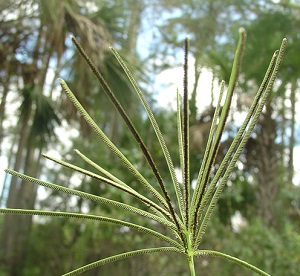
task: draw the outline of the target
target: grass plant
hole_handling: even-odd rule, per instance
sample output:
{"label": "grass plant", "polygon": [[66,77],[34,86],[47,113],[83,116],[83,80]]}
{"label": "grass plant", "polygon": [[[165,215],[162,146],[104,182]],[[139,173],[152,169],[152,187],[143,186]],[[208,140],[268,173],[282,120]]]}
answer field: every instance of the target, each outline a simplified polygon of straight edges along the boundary
{"label": "grass plant", "polygon": [[158,223],[168,230],[167,235],[144,226],[109,217],[89,214],[2,208],[0,212],[4,213],[60,217],[74,217],[80,219],[96,220],[130,228],[155,237],[162,241],[162,247],[148,248],[123,253],[103,259],[68,272],[63,275],[76,275],[106,264],[138,255],[167,252],[173,252],[185,255],[187,260],[191,276],[196,275],[194,259],[203,256],[221,257],[247,268],[261,275],[270,275],[250,264],[235,257],[216,251],[201,248],[201,242],[205,233],[218,200],[239,157],[257,122],[270,93],[283,58],[287,39],[283,39],[282,44],[272,57],[264,78],[245,119],[217,170],[212,174],[228,116],[233,95],[240,71],[243,52],[245,47],[246,37],[245,31],[241,28],[239,32],[239,39],[226,94],[224,81],[221,84],[221,88],[206,147],[196,183],[195,189],[191,187],[189,145],[189,131],[188,80],[188,40],[185,41],[184,62],[183,95],[177,94],[177,111],[178,145],[180,160],[180,169],[182,173],[182,180],[179,180],[167,146],[154,115],[132,74],[116,50],[111,48],[112,52],[122,67],[144,107],[159,142],[167,164],[175,192],[175,198],[171,198],[169,189],[161,176],[160,171],[141,137],[123,107],[119,102],[99,71],[85,52],[77,40],[72,36],[73,42],[82,56],[86,61],[102,87],[122,117],[140,148],[155,177],[160,189],[156,189],[143,175],[143,171],[135,167],[130,161],[109,139],[87,112],[74,95],[64,80],[60,79],[61,87],[79,112],[98,136],[117,157],[147,191],[147,194],[142,194],[97,164],[79,151],[75,150],[76,154],[93,167],[99,173],[94,173],[69,163],[44,154],[43,156],[61,165],[112,186],[134,197],[145,205],[144,210],[124,203],[37,179],[9,169],[4,170],[9,174],[19,177],[25,180],[54,190],[73,195],[130,212],[147,220]]}

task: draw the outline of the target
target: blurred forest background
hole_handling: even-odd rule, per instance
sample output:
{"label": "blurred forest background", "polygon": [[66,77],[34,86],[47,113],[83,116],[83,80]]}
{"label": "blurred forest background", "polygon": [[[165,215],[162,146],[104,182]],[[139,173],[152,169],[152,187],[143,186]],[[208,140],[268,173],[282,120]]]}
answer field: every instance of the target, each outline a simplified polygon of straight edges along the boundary
{"label": "blurred forest background", "polygon": [[[288,46],[285,58],[271,96],[256,128],[218,204],[218,208],[208,229],[201,248],[221,251],[243,259],[274,275],[300,275],[300,173],[295,168],[299,159],[299,139],[300,107],[299,103],[300,57],[300,1],[284,0],[231,0],[99,0],[89,1],[49,0],[0,0],[0,129],[1,165],[52,182],[136,205],[133,199],[112,188],[44,160],[40,153],[46,152],[80,166],[87,167],[72,151],[76,148],[134,187],[139,186],[133,176],[128,173],[81,119],[58,86],[57,77],[64,78],[78,98],[109,137],[140,169],[144,176],[156,183],[151,172],[124,124],[100,88],[90,70],[71,44],[70,33],[79,39],[86,51],[97,65],[140,131],[166,180],[169,176],[158,143],[138,99],[134,94],[119,65],[108,50],[108,45],[114,45],[132,70],[151,104],[176,164],[178,164],[176,120],[175,110],[161,101],[162,97],[171,98],[176,94],[166,95],[169,84],[157,85],[157,76],[170,71],[174,81],[183,77],[171,72],[183,63],[183,39],[188,36],[191,42],[190,75],[194,81],[190,83],[191,169],[195,177],[200,164],[214,106],[216,86],[223,79],[228,83],[239,27],[243,26],[247,32],[247,45],[232,114],[221,147],[224,154],[239,125],[238,118],[243,116],[256,92],[273,53],[279,47],[283,36],[288,38]],[[0,275],[58,275],[113,254],[156,245],[157,241],[133,231],[108,224],[75,219],[5,215],[0,215]],[[1,173],[0,206],[4,207],[79,212],[112,216],[136,222],[131,214],[64,194],[44,189]],[[171,254],[141,256],[93,270],[85,275],[189,275],[185,258]],[[196,260],[196,269],[203,275],[254,275],[245,269],[221,259],[204,258]],[[199,80],[208,70],[214,76],[205,92]],[[201,107],[200,97],[211,100],[205,108]]]}

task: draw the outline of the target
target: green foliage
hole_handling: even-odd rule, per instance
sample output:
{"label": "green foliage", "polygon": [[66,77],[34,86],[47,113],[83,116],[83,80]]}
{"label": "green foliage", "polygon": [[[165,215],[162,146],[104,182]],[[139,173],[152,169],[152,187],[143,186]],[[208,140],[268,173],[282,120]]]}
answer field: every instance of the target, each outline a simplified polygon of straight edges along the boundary
{"label": "green foliage", "polygon": [[[281,233],[271,228],[267,228],[261,220],[258,219],[253,221],[248,225],[243,228],[242,233],[237,233],[235,239],[237,241],[234,246],[228,243],[225,245],[226,251],[245,259],[251,259],[253,263],[267,271],[272,275],[297,275],[300,273],[299,262],[299,253],[300,239],[299,232],[290,224],[286,224],[282,232]],[[233,275],[235,270],[232,265],[230,269]],[[246,247],[245,243],[251,244],[251,247]],[[282,252],[286,252],[283,255]]]}
{"label": "green foliage", "polygon": [[[102,141],[134,177],[143,188],[142,193],[139,186],[135,188],[129,183],[124,183],[121,179],[97,164],[79,151],[75,150],[76,154],[94,169],[97,173],[91,171],[44,154],[46,158],[76,172],[113,187],[131,196],[140,203],[138,207],[119,201],[96,195],[44,181],[7,169],[7,173],[21,178],[26,181],[57,191],[76,196],[105,205],[109,205],[132,214],[131,218],[136,218],[136,222],[129,222],[124,217],[120,219],[98,215],[79,213],[33,210],[11,209],[0,209],[0,213],[47,216],[56,216],[64,218],[92,220],[118,225],[122,228],[139,231],[159,240],[158,244],[154,243],[147,248],[138,249],[121,253],[108,257],[101,256],[100,260],[93,261],[63,275],[75,275],[106,264],[135,256],[171,252],[183,255],[187,259],[191,275],[195,275],[194,257],[217,257],[224,258],[262,275],[270,275],[256,267],[242,260],[215,250],[206,250],[201,247],[203,238],[215,207],[240,155],[256,124],[269,95],[282,61],[287,39],[284,39],[279,50],[274,53],[264,79],[260,87],[245,119],[214,175],[212,173],[231,105],[232,96],[238,79],[246,37],[245,31],[240,28],[239,39],[226,95],[223,97],[225,86],[223,82],[213,119],[208,141],[194,190],[191,185],[189,146],[189,106],[187,86],[188,56],[189,41],[185,40],[184,71],[184,90],[182,98],[178,93],[177,104],[178,147],[182,180],[179,180],[168,147],[150,107],[133,76],[116,50],[111,48],[112,53],[123,69],[144,107],[160,145],[160,149],[164,156],[172,183],[175,196],[171,197],[170,188],[165,182],[157,165],[148,148],[125,110],[97,68],[74,37],[72,39],[78,50],[98,80],[102,88],[121,116],[133,136],[152,172],[157,183],[155,187],[143,174],[143,168],[129,160],[125,155],[108,137],[92,118],[74,95],[64,80],[60,80],[62,89],[88,124]],[[66,240],[72,241],[81,230],[76,228],[70,233],[64,233]],[[76,261],[81,258],[76,254]],[[220,107],[223,99],[225,104]]]}

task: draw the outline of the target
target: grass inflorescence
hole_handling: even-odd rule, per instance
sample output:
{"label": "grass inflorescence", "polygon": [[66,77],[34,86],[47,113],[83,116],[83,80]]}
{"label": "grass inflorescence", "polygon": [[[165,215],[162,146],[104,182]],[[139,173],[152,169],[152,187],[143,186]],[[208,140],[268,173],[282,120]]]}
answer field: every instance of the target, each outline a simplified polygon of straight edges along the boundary
{"label": "grass inflorescence", "polygon": [[[148,248],[122,253],[91,263],[67,273],[64,275],[75,275],[112,262],[142,254],[149,254],[163,252],[173,252],[186,255],[191,275],[196,275],[194,258],[204,256],[221,257],[243,266],[261,275],[269,274],[242,260],[217,251],[201,249],[201,242],[218,200],[239,157],[256,124],[270,93],[284,55],[286,44],[286,38],[282,43],[280,49],[275,52],[259,89],[245,119],[217,170],[212,176],[211,171],[213,170],[228,116],[234,91],[240,72],[242,57],[246,41],[246,32],[241,28],[239,32],[239,40],[233,63],[231,75],[226,94],[224,81],[222,82],[218,100],[201,166],[200,166],[195,188],[191,188],[189,142],[188,70],[188,55],[189,41],[185,41],[183,89],[183,95],[177,95],[177,112],[178,148],[180,159],[180,165],[183,178],[181,185],[175,172],[175,167],[163,136],[148,103],[133,76],[121,57],[112,46],[111,51],[123,69],[144,107],[159,142],[167,164],[175,192],[175,198],[171,198],[170,193],[150,152],[124,109],[97,68],[76,39],[72,36],[72,41],[98,80],[101,86],[123,119],[140,148],[152,171],[160,188],[157,190],[129,160],[111,141],[99,127],[76,98],[64,80],[60,79],[62,89],[86,121],[98,136],[117,157],[122,161],[124,165],[146,189],[148,194],[142,194],[94,162],[78,150],[74,150],[76,154],[99,172],[97,174],[69,163],[44,154],[45,158],[111,186],[134,197],[145,205],[145,209],[138,208],[127,204],[44,181],[7,169],[6,172],[33,183],[55,190],[125,210],[152,222],[154,221],[169,230],[166,235],[142,225],[136,224],[113,218],[86,214],[37,210],[29,210],[2,208],[0,213],[31,215],[69,217],[93,220],[120,225],[151,235],[160,240],[168,246]],[[223,107],[220,103],[224,100]]]}

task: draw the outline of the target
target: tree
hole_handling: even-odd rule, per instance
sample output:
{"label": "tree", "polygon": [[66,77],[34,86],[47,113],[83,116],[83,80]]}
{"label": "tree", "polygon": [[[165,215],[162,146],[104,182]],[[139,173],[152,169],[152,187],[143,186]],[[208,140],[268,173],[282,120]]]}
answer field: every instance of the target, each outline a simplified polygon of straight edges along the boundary
{"label": "tree", "polygon": [[[13,167],[26,173],[38,176],[40,168],[31,164],[38,164],[41,152],[52,139],[55,125],[60,121],[54,110],[53,99],[53,81],[49,81],[46,77],[53,63],[57,65],[57,70],[62,70],[67,59],[64,55],[69,49],[66,44],[66,39],[69,32],[81,37],[82,44],[90,51],[94,60],[99,66],[103,64],[105,52],[108,44],[112,43],[112,37],[105,22],[98,15],[106,9],[106,15],[108,10],[114,8],[103,2],[97,2],[98,6],[92,7],[88,6],[92,4],[81,1],[20,1],[16,4],[10,1],[2,12],[3,18],[1,22],[2,29],[1,42],[9,51],[1,67],[6,85],[3,90],[1,109],[1,137],[3,136],[2,125],[2,120],[5,116],[5,101],[9,88],[21,80],[16,74],[11,78],[12,72],[20,73],[23,82],[19,90],[21,102],[16,144],[12,151],[17,148],[16,155],[11,159],[14,163]],[[31,224],[31,218],[16,220],[11,220],[11,217],[4,217],[1,241],[2,249],[1,263],[7,266],[9,275],[17,275],[22,269],[22,265]],[[9,191],[6,206],[11,207],[34,207],[36,191],[33,185],[23,185],[13,177],[9,185]],[[81,84],[88,92],[91,85],[88,79],[82,78]],[[43,94],[50,82],[52,90],[48,92],[50,96]],[[80,75],[85,76],[84,70],[78,66],[74,72],[81,70]],[[10,34],[15,32],[17,36],[13,39]],[[14,14],[13,19],[9,18],[10,12]],[[110,72],[117,72],[115,68],[111,68]],[[15,71],[6,69],[14,66]],[[58,71],[54,73],[55,79]],[[23,226],[19,228],[16,223]]]}

